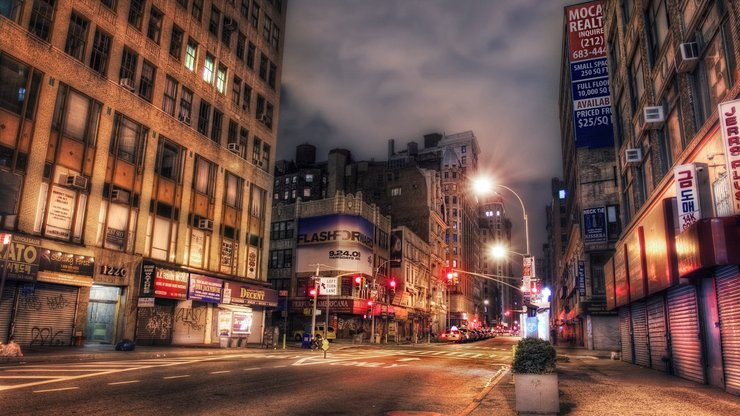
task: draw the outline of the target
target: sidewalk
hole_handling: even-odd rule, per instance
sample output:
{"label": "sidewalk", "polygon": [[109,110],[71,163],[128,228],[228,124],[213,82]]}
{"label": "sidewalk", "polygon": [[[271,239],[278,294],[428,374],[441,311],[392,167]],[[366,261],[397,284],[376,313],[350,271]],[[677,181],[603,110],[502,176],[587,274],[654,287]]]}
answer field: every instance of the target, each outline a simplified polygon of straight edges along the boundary
{"label": "sidewalk", "polygon": [[[740,397],[729,394],[718,388],[700,384],[654,370],[610,359],[610,352],[557,347],[559,359],[557,365],[560,396],[560,415],[595,416],[638,415],[650,416],[659,415],[671,416],[675,415],[712,416],[740,414]],[[517,414],[515,410],[514,377],[508,369],[495,385],[486,389],[485,395],[479,398],[479,405],[471,411],[460,415],[481,416],[509,416]]]}

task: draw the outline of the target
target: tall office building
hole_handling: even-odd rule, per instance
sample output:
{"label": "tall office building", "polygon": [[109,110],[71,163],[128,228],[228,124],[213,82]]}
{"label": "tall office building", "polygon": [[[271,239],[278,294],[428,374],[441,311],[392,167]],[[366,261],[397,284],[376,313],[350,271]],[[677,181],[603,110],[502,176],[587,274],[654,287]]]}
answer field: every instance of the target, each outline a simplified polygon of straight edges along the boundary
{"label": "tall office building", "polygon": [[124,0],[78,1],[29,0],[1,2],[0,17],[0,219],[3,231],[4,274],[0,310],[0,341],[13,337],[22,345],[68,345],[73,342],[110,342],[133,337],[140,343],[217,343],[225,338],[261,340],[264,310],[277,306],[277,294],[266,286],[268,236],[285,24],[285,0]]}

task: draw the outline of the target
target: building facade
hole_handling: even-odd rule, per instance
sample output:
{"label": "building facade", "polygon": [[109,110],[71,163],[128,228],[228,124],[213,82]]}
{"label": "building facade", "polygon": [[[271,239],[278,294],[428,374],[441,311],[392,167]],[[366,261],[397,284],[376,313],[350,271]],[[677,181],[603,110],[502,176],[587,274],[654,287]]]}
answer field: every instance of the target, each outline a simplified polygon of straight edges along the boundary
{"label": "building facade", "polygon": [[67,345],[85,342],[112,343],[127,337],[143,344],[219,343],[230,338],[258,342],[262,339],[265,311],[277,306],[277,295],[266,284],[271,191],[277,128],[286,5],[285,1],[36,1],[6,2],[0,10],[0,156],[3,244],[3,287],[0,294],[0,340],[15,339],[22,345]]}

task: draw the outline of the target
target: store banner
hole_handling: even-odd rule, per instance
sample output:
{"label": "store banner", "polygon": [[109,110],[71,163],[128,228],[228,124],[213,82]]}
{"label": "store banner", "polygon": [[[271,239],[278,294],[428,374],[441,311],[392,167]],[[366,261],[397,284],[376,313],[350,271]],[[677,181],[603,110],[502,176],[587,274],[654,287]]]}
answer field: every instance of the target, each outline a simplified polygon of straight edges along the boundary
{"label": "store banner", "polygon": [[583,210],[583,240],[585,244],[602,243],[606,243],[608,235],[607,230],[607,214],[606,207],[595,207],[593,208],[587,208]]}
{"label": "store banner", "polygon": [[224,290],[223,303],[227,303],[241,305],[247,305],[269,307],[276,308],[278,304],[278,292],[272,289],[255,285],[234,283],[235,282],[224,282]]}
{"label": "store banner", "polygon": [[698,220],[702,218],[697,176],[697,171],[694,164],[677,165],[674,169],[674,178],[676,190],[679,227],[680,233],[688,228]]}
{"label": "store banner", "polygon": [[722,141],[724,148],[724,157],[726,161],[727,172],[731,182],[731,203],[733,215],[740,215],[740,100],[734,100],[718,104],[718,109],[721,128]]}
{"label": "store banner", "polygon": [[160,298],[166,298],[180,300],[187,300],[188,280],[188,273],[184,272],[166,269],[157,266],[155,270],[154,289],[154,296]]}
{"label": "store banner", "polygon": [[0,234],[2,237],[2,245],[0,245],[0,273],[5,273],[6,279],[11,280],[27,282],[34,282],[37,277],[39,266],[39,254],[41,239],[18,235],[8,234]]}
{"label": "store banner", "polygon": [[577,281],[578,285],[579,295],[584,296],[586,295],[586,286],[585,265],[584,261],[578,261],[577,277]]}
{"label": "store banner", "polygon": [[604,33],[603,6],[601,0],[565,7],[571,79],[576,147],[596,148],[613,146],[613,134],[607,56]]}
{"label": "store banner", "polygon": [[90,256],[86,256],[46,249],[42,249],[39,264],[39,270],[44,271],[56,272],[79,275],[88,276],[92,277],[95,273],[94,266],[94,258]]}
{"label": "store banner", "polygon": [[188,299],[211,303],[220,303],[222,299],[223,280],[207,276],[191,273],[188,288]]}

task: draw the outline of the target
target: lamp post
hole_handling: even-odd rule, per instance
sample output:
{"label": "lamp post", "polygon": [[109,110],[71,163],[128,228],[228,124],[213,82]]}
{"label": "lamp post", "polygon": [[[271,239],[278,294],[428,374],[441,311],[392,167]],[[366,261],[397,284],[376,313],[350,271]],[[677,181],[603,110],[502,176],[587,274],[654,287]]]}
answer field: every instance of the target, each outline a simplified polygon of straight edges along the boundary
{"label": "lamp post", "polygon": [[507,186],[499,184],[494,184],[485,178],[479,178],[474,181],[474,191],[478,194],[486,194],[490,192],[492,187],[499,187],[507,190],[515,196],[520,204],[523,214],[525,230],[526,256],[530,255],[529,231],[528,224],[528,218],[524,204],[521,198],[514,190]]}
{"label": "lamp post", "polygon": [[[376,286],[376,279],[378,275],[379,271],[385,264],[394,262],[398,263],[402,260],[395,259],[387,260],[381,263],[375,270],[373,277],[372,286],[372,291],[376,291],[377,287]],[[375,316],[374,312],[375,308],[375,303],[371,310],[371,343],[375,343]]]}

